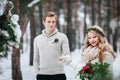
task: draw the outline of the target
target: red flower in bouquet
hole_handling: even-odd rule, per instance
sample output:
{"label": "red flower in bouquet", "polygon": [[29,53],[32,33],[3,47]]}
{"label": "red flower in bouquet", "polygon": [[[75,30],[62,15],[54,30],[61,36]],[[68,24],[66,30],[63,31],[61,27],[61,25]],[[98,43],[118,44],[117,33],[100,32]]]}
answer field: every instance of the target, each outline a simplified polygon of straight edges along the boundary
{"label": "red flower in bouquet", "polygon": [[92,80],[103,80],[103,78],[106,80],[108,80],[106,77],[109,72],[109,64],[105,63],[104,64],[100,64],[96,62],[95,64],[91,64],[90,62],[88,63],[84,66],[82,68],[79,72],[78,74],[80,78],[80,79],[85,80],[85,79]]}
{"label": "red flower in bouquet", "polygon": [[84,67],[83,65],[81,72],[83,73],[87,72],[85,71],[88,70],[90,65],[90,63],[87,63]]}
{"label": "red flower in bouquet", "polygon": [[93,74],[92,64],[91,63],[87,63],[86,65],[82,67],[83,68],[79,71],[80,77],[81,79],[84,80],[84,78],[89,78],[87,79],[91,78],[91,77]]}

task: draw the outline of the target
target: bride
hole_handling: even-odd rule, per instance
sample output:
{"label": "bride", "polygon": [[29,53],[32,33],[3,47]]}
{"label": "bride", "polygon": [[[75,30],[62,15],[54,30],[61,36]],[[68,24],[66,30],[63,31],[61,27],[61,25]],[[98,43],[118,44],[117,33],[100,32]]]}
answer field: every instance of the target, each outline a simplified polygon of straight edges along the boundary
{"label": "bride", "polygon": [[[84,65],[88,62],[94,63],[96,62],[101,64],[106,63],[110,64],[109,68],[112,72],[113,70],[113,78],[111,75],[110,78],[111,76],[110,80],[114,79],[115,80],[120,80],[119,75],[120,77],[120,72],[119,72],[120,70],[118,66],[117,68],[117,66],[120,61],[119,59],[120,59],[113,50],[111,45],[108,42],[105,36],[104,32],[100,27],[95,25],[96,26],[93,26],[87,29],[85,38],[83,47],[81,48],[80,57],[79,56],[80,60],[79,64],[75,64],[77,63],[73,61],[70,56],[66,55],[67,56],[63,56],[59,58],[59,61],[66,63],[71,66],[72,66],[74,70],[79,71],[82,67]],[[117,74],[116,72],[117,70]]]}

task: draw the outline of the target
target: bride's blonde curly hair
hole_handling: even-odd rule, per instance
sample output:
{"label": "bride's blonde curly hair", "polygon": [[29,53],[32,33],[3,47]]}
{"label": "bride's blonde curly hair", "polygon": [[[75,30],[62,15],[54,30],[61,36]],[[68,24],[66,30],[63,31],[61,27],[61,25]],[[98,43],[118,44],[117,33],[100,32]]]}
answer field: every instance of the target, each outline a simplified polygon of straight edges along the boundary
{"label": "bride's blonde curly hair", "polygon": [[98,42],[97,47],[99,50],[99,56],[98,54],[99,58],[99,62],[102,63],[103,63],[103,60],[105,56],[102,54],[106,51],[109,52],[109,54],[110,52],[114,59],[115,57],[115,53],[111,45],[110,45],[105,37],[105,35],[102,29],[103,28],[99,28],[101,27],[95,25],[95,26],[90,27],[92,28],[88,28],[87,32],[86,30],[86,35],[84,41],[84,45],[82,49],[83,49],[83,52],[85,48],[86,49],[89,45],[90,47],[90,44],[88,40],[88,32],[92,32],[96,34],[97,35],[99,39],[99,44]]}

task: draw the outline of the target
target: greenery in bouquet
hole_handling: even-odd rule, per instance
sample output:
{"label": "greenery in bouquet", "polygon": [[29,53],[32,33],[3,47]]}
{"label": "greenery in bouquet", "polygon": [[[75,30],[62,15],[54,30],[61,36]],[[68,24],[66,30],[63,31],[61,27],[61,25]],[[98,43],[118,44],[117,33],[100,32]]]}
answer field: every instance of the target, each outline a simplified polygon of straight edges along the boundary
{"label": "greenery in bouquet", "polygon": [[78,74],[81,80],[87,80],[85,79],[90,80],[110,80],[109,77],[110,70],[109,69],[109,64],[107,63],[102,64],[95,62],[97,63],[91,64],[93,63],[88,63],[84,66],[82,68],[79,72]]}

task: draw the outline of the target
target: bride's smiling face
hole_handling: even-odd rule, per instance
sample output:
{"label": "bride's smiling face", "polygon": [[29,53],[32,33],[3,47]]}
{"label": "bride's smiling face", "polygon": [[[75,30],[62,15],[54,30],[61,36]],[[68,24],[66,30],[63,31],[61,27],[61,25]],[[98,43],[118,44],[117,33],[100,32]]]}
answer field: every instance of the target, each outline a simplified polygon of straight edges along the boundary
{"label": "bride's smiling face", "polygon": [[92,31],[92,30],[88,32],[88,41],[90,45],[94,47],[95,46],[99,43],[99,38],[95,31]]}

